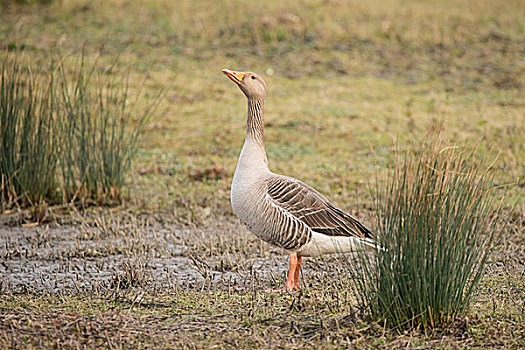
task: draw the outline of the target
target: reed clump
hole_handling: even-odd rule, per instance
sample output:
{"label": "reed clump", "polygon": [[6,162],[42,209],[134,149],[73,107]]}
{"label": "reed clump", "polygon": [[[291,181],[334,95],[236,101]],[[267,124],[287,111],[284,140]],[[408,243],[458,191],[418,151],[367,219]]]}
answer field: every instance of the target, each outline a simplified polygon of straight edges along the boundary
{"label": "reed clump", "polygon": [[97,64],[87,65],[83,55],[71,65],[64,64],[72,59],[68,57],[55,58],[49,62],[32,62],[22,55],[5,53],[0,62],[1,79],[0,84],[0,186],[1,210],[16,206],[35,206],[43,203],[54,204],[91,200],[99,203],[120,200],[122,188],[138,146],[139,135],[152,107],[147,107],[131,116],[126,76],[114,65],[109,69],[98,69]]}
{"label": "reed clump", "polygon": [[406,153],[404,157],[398,157],[388,178],[387,185],[377,201],[379,241],[379,247],[374,254],[357,254],[357,263],[347,264],[355,283],[353,287],[359,302],[375,319],[380,320],[392,328],[401,329],[412,328],[435,329],[444,326],[466,311],[482,275],[485,263],[502,227],[502,211],[491,191],[493,182],[489,171],[473,155],[461,152],[456,147],[446,148],[435,139]]}

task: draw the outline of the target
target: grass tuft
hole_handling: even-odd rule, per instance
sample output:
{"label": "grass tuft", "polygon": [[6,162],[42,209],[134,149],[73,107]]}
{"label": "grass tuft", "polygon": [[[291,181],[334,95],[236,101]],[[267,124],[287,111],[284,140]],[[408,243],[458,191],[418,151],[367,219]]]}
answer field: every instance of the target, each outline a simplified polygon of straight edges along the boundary
{"label": "grass tuft", "polygon": [[75,70],[69,74],[62,64],[57,68],[60,78],[60,103],[63,107],[63,113],[60,133],[66,142],[61,154],[61,166],[62,194],[64,202],[76,199],[92,198],[99,201],[119,200],[124,183],[131,166],[131,162],[137,151],[138,138],[150,111],[148,106],[138,117],[134,123],[128,110],[128,90],[126,78],[115,65],[103,70],[98,69],[96,65],[87,68],[83,56]]}
{"label": "grass tuft", "polygon": [[120,199],[121,191],[137,150],[138,137],[154,103],[149,105],[132,118],[130,112],[126,75],[121,72],[115,64],[102,70],[95,64],[87,67],[83,55],[77,61],[76,67],[68,70],[64,64],[66,56],[47,64],[40,62],[32,62],[6,52],[0,63],[1,74],[0,91],[0,143],[2,147],[0,153],[0,194],[4,210],[14,205],[35,207],[43,203],[64,203],[89,200],[106,202]]}
{"label": "grass tuft", "polygon": [[435,329],[446,325],[465,312],[482,275],[485,263],[502,227],[502,210],[491,193],[493,182],[489,171],[469,153],[462,153],[455,147],[441,147],[442,143],[430,138],[420,147],[408,152],[404,160],[398,159],[388,179],[386,188],[377,203],[378,214],[379,242],[383,250],[376,251],[374,255],[358,254],[356,265],[348,264],[355,281],[354,288],[360,304],[368,309],[373,318],[384,321],[389,327],[400,329],[414,328]]}
{"label": "grass tuft", "polygon": [[55,109],[56,100],[53,95],[54,87],[54,80],[49,76],[42,75],[37,68],[24,65],[24,59],[17,56],[0,61],[1,78],[0,85],[0,175],[1,182],[0,196],[4,204],[8,206],[15,204],[36,204],[53,197],[56,187],[55,174],[58,164],[56,149],[59,142]]}

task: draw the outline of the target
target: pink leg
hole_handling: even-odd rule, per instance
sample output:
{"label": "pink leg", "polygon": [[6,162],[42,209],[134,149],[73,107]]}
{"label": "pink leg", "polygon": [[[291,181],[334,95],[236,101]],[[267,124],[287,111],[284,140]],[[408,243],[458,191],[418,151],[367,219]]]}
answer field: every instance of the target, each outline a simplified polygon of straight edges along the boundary
{"label": "pink leg", "polygon": [[297,256],[297,261],[295,265],[294,278],[294,282],[293,289],[298,290],[300,289],[300,272],[301,268],[302,258],[301,256]]}
{"label": "pink leg", "polygon": [[285,284],[285,288],[281,288],[276,290],[271,289],[267,289],[266,292],[273,292],[292,291],[300,289],[299,285],[300,271],[301,266],[302,258],[301,256],[297,256],[297,254],[290,254],[290,259],[288,276],[287,280]]}

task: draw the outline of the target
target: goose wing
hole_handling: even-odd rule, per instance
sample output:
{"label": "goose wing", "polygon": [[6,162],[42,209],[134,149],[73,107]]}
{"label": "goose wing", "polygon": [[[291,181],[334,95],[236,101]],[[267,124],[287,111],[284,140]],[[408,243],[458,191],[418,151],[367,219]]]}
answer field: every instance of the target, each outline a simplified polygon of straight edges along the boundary
{"label": "goose wing", "polygon": [[306,224],[314,231],[331,236],[349,236],[365,238],[372,238],[371,232],[362,224],[357,220],[331,204],[324,196],[314,189],[306,184],[296,179],[279,175],[277,175],[267,180],[267,194],[272,202]]}

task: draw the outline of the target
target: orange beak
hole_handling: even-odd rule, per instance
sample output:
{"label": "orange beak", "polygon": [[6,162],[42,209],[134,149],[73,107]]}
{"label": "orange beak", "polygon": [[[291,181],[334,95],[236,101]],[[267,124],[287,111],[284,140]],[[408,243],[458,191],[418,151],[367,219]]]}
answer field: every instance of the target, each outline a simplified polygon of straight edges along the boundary
{"label": "orange beak", "polygon": [[232,71],[228,69],[224,69],[221,71],[233,81],[238,84],[241,84],[243,77],[245,74],[244,72],[240,72]]}

